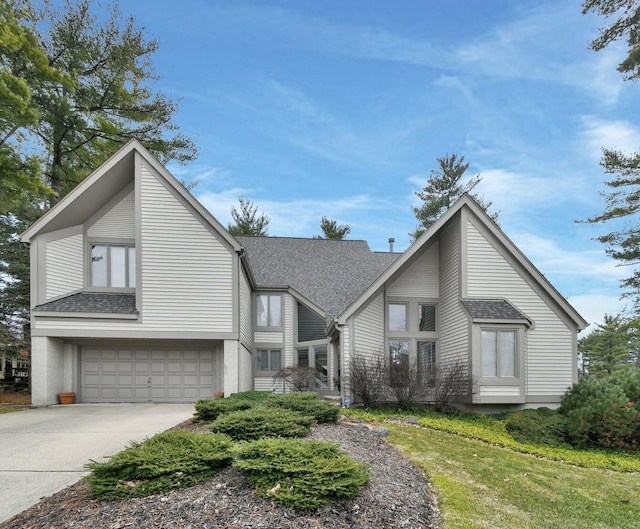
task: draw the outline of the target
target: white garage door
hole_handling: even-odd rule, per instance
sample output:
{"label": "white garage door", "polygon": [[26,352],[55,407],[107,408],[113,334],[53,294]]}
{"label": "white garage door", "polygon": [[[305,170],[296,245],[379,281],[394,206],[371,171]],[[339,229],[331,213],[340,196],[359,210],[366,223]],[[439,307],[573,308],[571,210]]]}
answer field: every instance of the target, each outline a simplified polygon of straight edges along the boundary
{"label": "white garage door", "polygon": [[194,402],[202,398],[212,398],[214,393],[214,352],[209,350],[140,349],[83,347],[81,352],[80,385],[80,401],[85,402]]}

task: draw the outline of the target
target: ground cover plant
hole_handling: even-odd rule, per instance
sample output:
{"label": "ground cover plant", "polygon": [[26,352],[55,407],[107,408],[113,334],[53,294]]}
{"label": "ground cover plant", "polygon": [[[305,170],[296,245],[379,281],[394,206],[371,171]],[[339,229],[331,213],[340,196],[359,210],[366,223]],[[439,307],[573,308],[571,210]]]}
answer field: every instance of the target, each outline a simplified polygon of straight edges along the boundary
{"label": "ground cover plant", "polygon": [[[372,410],[343,410],[349,417],[378,422],[385,421],[390,431],[389,441],[422,469],[435,487],[446,527],[451,528],[578,529],[633,529],[640,518],[640,499],[635,491],[640,490],[640,454],[601,449],[580,449],[566,445],[552,446],[529,441],[516,441],[507,430],[506,425],[517,413],[494,416],[453,413],[445,414],[426,409],[403,412],[391,409]],[[409,417],[421,428],[406,424]],[[550,416],[552,410],[542,410],[539,414]]]}
{"label": "ground cover plant", "polygon": [[304,415],[311,416],[319,423],[329,423],[336,422],[341,412],[339,407],[334,404],[324,401],[317,400],[317,394],[312,392],[294,392],[288,394],[276,396],[268,401],[268,405],[298,412]]}
{"label": "ground cover plant", "polygon": [[220,469],[232,463],[232,440],[224,435],[191,432],[184,430],[175,430],[158,434],[142,442],[133,442],[129,447],[113,456],[107,462],[92,462],[86,466],[92,473],[85,478],[89,484],[93,495],[100,499],[112,499],[144,496],[165,492],[177,488],[190,486],[208,479]]}
{"label": "ground cover plant", "polygon": [[255,403],[249,400],[233,399],[218,399],[212,400],[209,399],[196,402],[194,416],[195,420],[207,422],[214,421],[220,416],[233,411],[249,409],[255,405]]}
{"label": "ground cover plant", "polygon": [[255,440],[265,437],[302,437],[308,434],[315,420],[314,418],[291,410],[274,408],[265,406],[258,406],[250,409],[230,412],[219,417],[209,427],[212,432],[225,434],[237,441],[250,440]]}
{"label": "ground cover plant", "polygon": [[339,499],[355,497],[369,479],[367,466],[353,460],[335,443],[294,439],[262,439],[254,442],[239,444],[235,450],[236,457],[234,465],[246,471],[258,494],[297,509],[308,510],[317,508]]}

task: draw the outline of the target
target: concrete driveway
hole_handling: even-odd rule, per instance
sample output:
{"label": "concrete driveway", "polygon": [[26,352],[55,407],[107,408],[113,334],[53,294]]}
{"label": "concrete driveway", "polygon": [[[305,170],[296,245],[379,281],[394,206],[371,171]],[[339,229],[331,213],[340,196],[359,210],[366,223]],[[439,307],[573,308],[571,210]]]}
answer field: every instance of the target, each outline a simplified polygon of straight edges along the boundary
{"label": "concrete driveway", "polygon": [[36,503],[42,498],[50,495],[77,481],[87,474],[83,466],[92,460],[99,461],[118,452],[134,440],[139,441],[165,430],[191,417],[194,412],[193,404],[76,404],[28,410],[0,415],[0,512],[0,523]]}

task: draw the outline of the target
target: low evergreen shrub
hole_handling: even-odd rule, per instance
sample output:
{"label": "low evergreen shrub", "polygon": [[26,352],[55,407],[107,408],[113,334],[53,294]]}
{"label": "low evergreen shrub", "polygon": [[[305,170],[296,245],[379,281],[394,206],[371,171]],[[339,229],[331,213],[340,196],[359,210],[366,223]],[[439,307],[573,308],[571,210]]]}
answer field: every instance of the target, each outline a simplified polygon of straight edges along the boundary
{"label": "low evergreen shrub", "polygon": [[236,447],[234,465],[248,472],[249,479],[255,486],[259,495],[300,510],[311,510],[328,504],[338,499],[355,497],[369,480],[368,467],[351,459],[336,443],[317,441],[306,441],[295,439],[265,439],[248,443],[242,443]]}
{"label": "low evergreen shrub", "polygon": [[640,369],[631,366],[602,378],[590,376],[582,379],[563,397],[559,411],[566,419],[568,438],[572,444],[587,446],[596,446],[609,448],[640,449]]}
{"label": "low evergreen shrub", "polygon": [[312,425],[315,421],[313,417],[304,415],[291,410],[260,406],[249,409],[232,412],[221,416],[208,427],[214,432],[226,434],[237,441],[246,440],[254,440],[266,437],[302,437],[308,434]]}
{"label": "low evergreen shrub", "polygon": [[512,413],[506,418],[505,427],[508,433],[517,441],[524,443],[531,443],[550,446],[567,446],[566,440],[567,434],[566,422],[564,417],[555,411],[548,408],[539,408],[537,409],[528,409]]}
{"label": "low evergreen shrub", "polygon": [[264,402],[268,401],[276,395],[272,392],[266,391],[246,391],[232,394],[225,398],[225,400],[239,400],[252,402],[257,403]]}
{"label": "low evergreen shrub", "polygon": [[278,407],[295,411],[307,416],[311,416],[319,423],[332,423],[336,422],[340,414],[340,408],[335,405],[325,401],[321,401],[317,400],[317,393],[307,392],[294,392],[284,395],[278,395],[271,400],[268,404]]}
{"label": "low evergreen shrub", "polygon": [[85,478],[89,484],[92,494],[99,499],[113,499],[146,496],[152,494],[162,493],[178,488],[190,486],[208,479],[220,469],[231,465],[233,441],[226,436],[177,430],[161,433],[142,442],[133,442],[129,447],[113,456],[107,462],[92,462],[86,466],[92,473]]}
{"label": "low evergreen shrub", "polygon": [[253,402],[246,400],[234,399],[224,398],[226,399],[202,400],[195,403],[195,412],[194,416],[195,420],[208,422],[216,420],[219,416],[229,412],[243,410],[251,408],[254,404]]}

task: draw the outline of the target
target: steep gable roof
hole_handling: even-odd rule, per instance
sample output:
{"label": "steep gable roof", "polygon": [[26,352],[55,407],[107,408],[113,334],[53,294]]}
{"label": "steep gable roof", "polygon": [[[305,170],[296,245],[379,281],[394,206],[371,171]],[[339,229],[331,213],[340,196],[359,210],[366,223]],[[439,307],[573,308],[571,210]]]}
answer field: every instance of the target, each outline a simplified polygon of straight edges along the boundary
{"label": "steep gable roof", "polygon": [[24,232],[20,236],[22,242],[30,242],[32,238],[39,234],[83,223],[119,192],[134,178],[136,165],[135,158],[136,153],[144,159],[160,176],[201,218],[218,232],[235,251],[241,251],[240,244],[208,210],[198,202],[178,180],[137,140],[132,139],[115,153]]}
{"label": "steep gable roof", "polygon": [[492,233],[515,259],[530,275],[539,284],[542,289],[555,303],[576,325],[577,329],[584,329],[588,324],[563,296],[555,288],[548,280],[507,236],[500,228],[470,196],[465,193],[431,226],[380,276],[338,316],[336,322],[341,325],[380,288],[424,247],[436,240],[439,233],[450,221],[464,209],[472,215]]}
{"label": "steep gable roof", "polygon": [[329,323],[345,308],[402,254],[395,253],[372,252],[365,241],[268,237],[256,237],[238,236],[238,240],[246,249],[249,264],[258,288],[293,288],[324,309]]}

